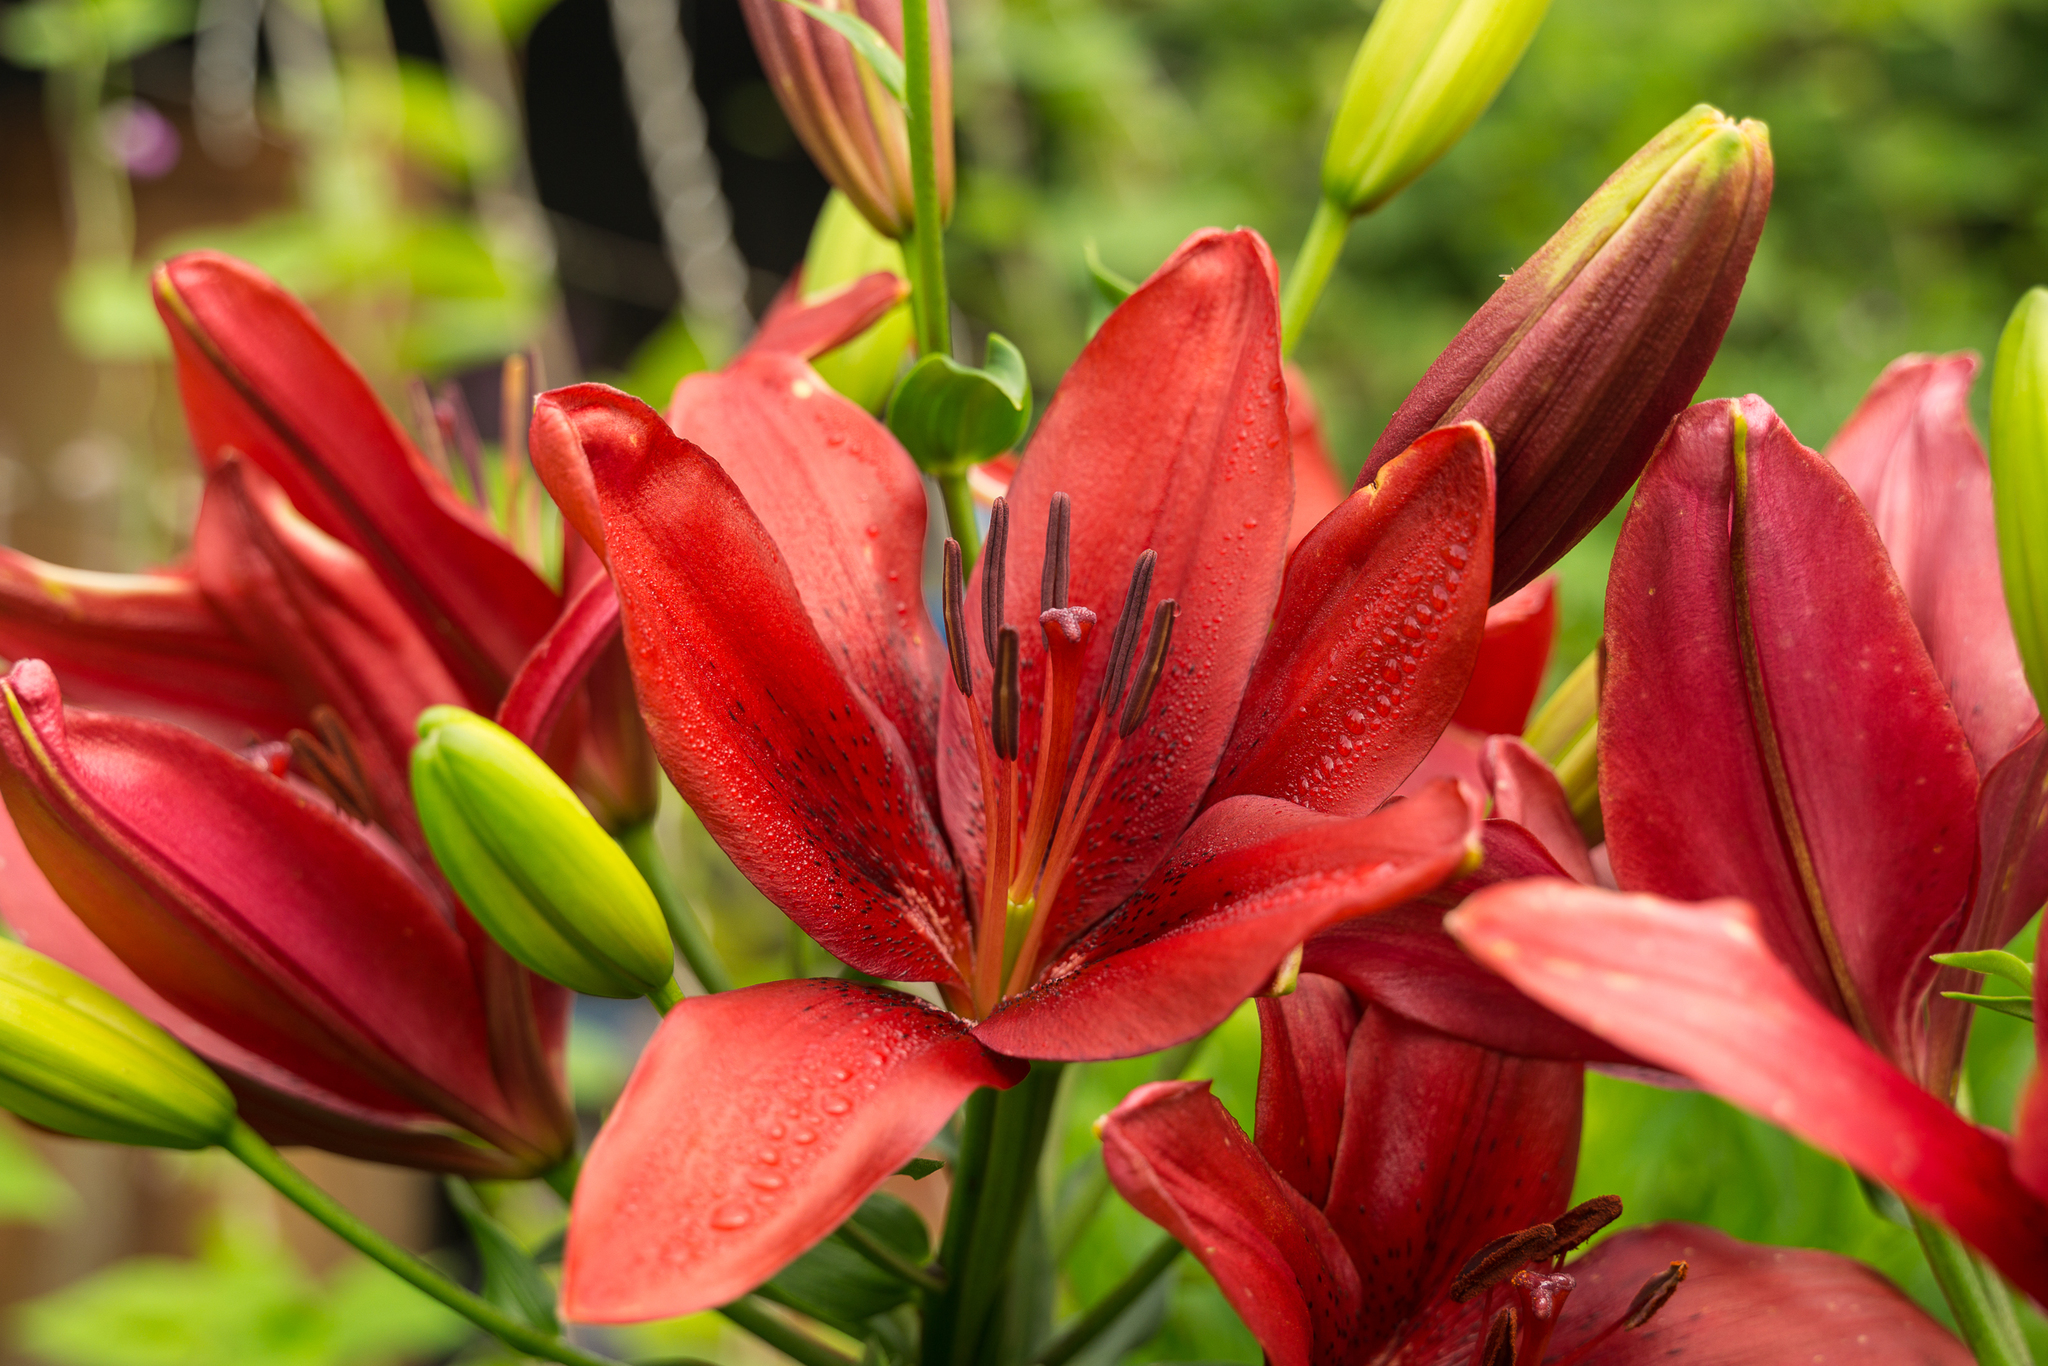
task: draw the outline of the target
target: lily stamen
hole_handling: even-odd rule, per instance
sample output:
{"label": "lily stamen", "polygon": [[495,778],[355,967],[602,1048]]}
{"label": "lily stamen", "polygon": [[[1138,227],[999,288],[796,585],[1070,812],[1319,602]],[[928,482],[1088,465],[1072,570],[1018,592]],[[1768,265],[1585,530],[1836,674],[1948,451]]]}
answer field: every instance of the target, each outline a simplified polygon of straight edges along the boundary
{"label": "lily stamen", "polygon": [[321,704],[313,708],[311,719],[319,735],[295,729],[287,734],[293,769],[329,797],[339,810],[365,825],[378,824],[379,807],[372,792],[354,739],[334,708]]}

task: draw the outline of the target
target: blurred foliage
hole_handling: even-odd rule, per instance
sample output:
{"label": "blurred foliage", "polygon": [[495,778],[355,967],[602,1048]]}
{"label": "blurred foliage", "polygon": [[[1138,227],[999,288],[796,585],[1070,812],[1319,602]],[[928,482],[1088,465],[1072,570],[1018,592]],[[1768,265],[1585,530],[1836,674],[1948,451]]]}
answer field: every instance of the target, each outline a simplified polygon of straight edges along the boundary
{"label": "blurred foliage", "polygon": [[442,1355],[471,1336],[470,1325],[368,1261],[352,1260],[325,1281],[315,1280],[281,1247],[273,1231],[225,1218],[208,1231],[197,1259],[132,1258],[16,1309],[15,1334],[22,1347],[51,1366],[213,1366],[222,1362],[262,1363],[266,1366],[365,1366]]}
{"label": "blurred foliage", "polygon": [[10,1115],[0,1116],[0,1223],[42,1225],[51,1223],[75,1208],[76,1196],[69,1184],[53,1170],[25,1137],[22,1123]]}

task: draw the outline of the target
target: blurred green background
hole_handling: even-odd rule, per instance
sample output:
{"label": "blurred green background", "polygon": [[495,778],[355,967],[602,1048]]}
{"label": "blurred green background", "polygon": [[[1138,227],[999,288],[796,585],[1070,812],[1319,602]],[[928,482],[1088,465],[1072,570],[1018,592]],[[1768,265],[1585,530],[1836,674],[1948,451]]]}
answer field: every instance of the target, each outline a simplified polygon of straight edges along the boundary
{"label": "blurred green background", "polygon": [[[390,0],[383,25],[356,0],[296,5],[338,36],[347,119],[327,127],[277,101],[274,54],[264,59],[261,148],[241,169],[211,164],[193,129],[190,30],[201,10],[172,0],[33,0],[0,9],[13,67],[0,73],[0,291],[19,323],[0,342],[0,538],[53,558],[123,568],[175,553],[189,512],[190,475],[136,276],[171,244],[218,242],[250,251],[311,297],[393,395],[408,372],[482,385],[470,367],[548,338],[580,373],[629,376],[652,397],[721,344],[716,327],[679,314],[601,0],[494,9],[528,127],[531,185],[519,191],[516,124],[467,81],[413,0]],[[1809,445],[1823,445],[1885,363],[1908,350],[1988,349],[2020,290],[2048,279],[2048,0],[1557,0],[1520,69],[1464,143],[1389,206],[1361,224],[1301,348],[1340,462],[1354,470],[1386,417],[1471,311],[1642,140],[1700,100],[1769,123],[1778,171],[1773,209],[1740,310],[1704,393],[1762,392]],[[1258,227],[1286,268],[1314,205],[1323,131],[1372,4],[1323,0],[953,0],[962,171],[951,270],[970,334],[996,329],[1018,342],[1045,396],[1103,309],[1083,262],[1090,243],[1116,271],[1142,277],[1186,234],[1209,223]],[[230,1206],[197,1219],[196,1260],[127,1262],[32,1302],[10,1320],[16,1346],[59,1366],[179,1366],[220,1361],[366,1363],[437,1356],[451,1340],[446,1322],[395,1314],[385,1336],[356,1329],[377,1289],[344,1273],[319,1280],[279,1265],[275,1229]],[[1870,1260],[1941,1312],[1911,1234],[1876,1210],[1848,1171],[1711,1099],[1592,1079],[1580,1193],[1621,1193],[1631,1219],[1698,1218],[1752,1239],[1835,1248]],[[755,309],[795,263],[822,193],[745,50],[733,0],[687,0],[681,12]],[[1073,1313],[1136,1264],[1157,1233],[1102,1187],[1090,1122],[1140,1081],[1202,1075],[1249,1125],[1258,1031],[1247,1010],[1193,1056],[1074,1068],[1046,1184],[1057,1251],[1086,1210],[1100,1211],[1064,1258],[1061,1313]],[[144,98],[184,135],[184,162],[150,186],[137,175],[127,240],[80,242],[77,205],[61,195],[72,133],[127,98]],[[724,949],[749,981],[833,966],[754,894],[682,811],[665,833]],[[1130,1361],[1258,1361],[1257,1347],[1186,1258],[1114,1345]],[[47,1159],[26,1143],[0,1143],[0,1219],[50,1231],[82,1216]],[[595,1113],[616,1090],[652,1017],[618,1010],[581,1017],[574,1055],[580,1099]],[[2024,1030],[1992,1016],[1973,1045],[1971,1084],[1980,1119],[2003,1124],[2032,1053]],[[1562,666],[1595,641],[1613,519],[1563,565]],[[80,74],[59,49],[29,41],[56,19],[131,36],[106,48],[88,120],[65,104]],[[491,235],[506,185],[537,202],[554,238],[554,266]],[[704,1320],[639,1333],[636,1345],[741,1361],[768,1359]],[[507,1214],[537,1239],[558,1214],[545,1206]],[[79,442],[100,439],[113,473],[95,477]]]}

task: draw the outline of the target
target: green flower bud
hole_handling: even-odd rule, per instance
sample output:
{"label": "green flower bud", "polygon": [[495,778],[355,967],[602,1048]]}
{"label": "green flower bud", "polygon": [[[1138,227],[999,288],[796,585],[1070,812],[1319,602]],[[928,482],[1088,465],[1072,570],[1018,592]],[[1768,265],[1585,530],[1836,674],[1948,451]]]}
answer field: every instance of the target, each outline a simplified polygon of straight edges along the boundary
{"label": "green flower bud", "polygon": [[0,939],[0,1106],[44,1128],[84,1138],[143,1146],[197,1150],[223,1141],[236,1121],[236,1104],[222,1080],[166,1032],[103,989],[49,959],[10,940]]}
{"label": "green flower bud", "polygon": [[2000,340],[1992,380],[1989,456],[1994,492],[1996,527],[2006,600],[2025,673],[2037,703],[2048,712],[2048,289],[2037,287],[2027,292],[2016,306]]}
{"label": "green flower bud", "polygon": [[[875,230],[846,196],[836,190],[829,194],[815,224],[803,264],[802,291],[807,299],[881,270],[908,278],[901,245]],[[813,366],[833,389],[873,413],[880,413],[912,344],[914,326],[908,301],[896,306],[860,335],[814,359]]]}
{"label": "green flower bud", "polygon": [[1353,216],[1369,212],[1394,196],[1458,141],[1486,108],[1515,67],[1546,12],[1550,0],[1385,0],[1370,26],[1351,68],[1326,151],[1323,174],[1323,195],[1332,205]]}
{"label": "green flower bud", "polygon": [[541,975],[584,994],[625,998],[656,992],[671,982],[673,948],[654,895],[624,852],[608,837],[569,787],[518,739],[495,723],[455,706],[435,706],[421,713],[411,764],[411,784],[423,832],[442,871],[473,915],[514,958]]}

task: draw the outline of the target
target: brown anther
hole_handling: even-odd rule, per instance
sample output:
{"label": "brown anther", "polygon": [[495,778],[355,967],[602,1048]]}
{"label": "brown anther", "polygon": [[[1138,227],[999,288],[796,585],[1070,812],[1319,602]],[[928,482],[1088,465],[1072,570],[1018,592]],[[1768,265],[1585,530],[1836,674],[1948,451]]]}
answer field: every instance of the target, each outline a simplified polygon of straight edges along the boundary
{"label": "brown anther", "polygon": [[1048,514],[1046,548],[1041,580],[1041,612],[1070,606],[1071,536],[1071,499],[1065,492],[1056,492],[1052,497]]}
{"label": "brown anther", "polygon": [[959,692],[964,696],[972,696],[972,682],[967,649],[964,615],[964,572],[962,550],[957,540],[948,537],[944,543],[943,585],[942,598],[946,642],[954,681]]}
{"label": "brown anther", "polygon": [[1621,1321],[1621,1326],[1627,1330],[1634,1330],[1643,1326],[1669,1301],[1688,1274],[1688,1263],[1674,1260],[1667,1269],[1646,1281],[1636,1294]]}
{"label": "brown anther", "polygon": [[1014,761],[1018,754],[1020,705],[1019,658],[1019,639],[1016,630],[1006,626],[999,633],[996,646],[991,705],[991,737],[998,759]]}
{"label": "brown anther", "polygon": [[287,734],[294,769],[331,799],[340,810],[365,824],[376,822],[376,807],[352,737],[336,712],[324,705],[315,708],[311,718],[320,736],[296,729]]}
{"label": "brown anther", "polygon": [[1139,727],[1162,676],[1177,614],[1177,602],[1167,598],[1159,604],[1154,613],[1146,652],[1118,726],[1119,738],[1127,738]]}
{"label": "brown anther", "polygon": [[1004,625],[1003,617],[1007,543],[1009,527],[1009,509],[1006,498],[998,497],[993,502],[989,526],[981,560],[983,576],[982,597],[982,629],[985,647],[991,665],[995,665],[997,654],[997,638]]}
{"label": "brown anther", "polygon": [[1098,704],[1100,711],[1106,715],[1121,703],[1137,648],[1157,558],[1154,551],[1146,549],[1137,561],[1112,640],[1110,658]]}
{"label": "brown anther", "polygon": [[1516,1355],[1517,1316],[1512,1308],[1502,1308],[1491,1318],[1478,1360],[1480,1366],[1514,1366]]}
{"label": "brown anther", "polygon": [[1530,1262],[1549,1258],[1555,1243],[1556,1231],[1552,1224],[1544,1223],[1496,1238],[1474,1253],[1451,1283],[1449,1294],[1455,1302],[1464,1303],[1485,1291],[1507,1282]]}
{"label": "brown anther", "polygon": [[1624,1209],[1621,1199],[1613,1194],[1590,1199],[1570,1209],[1552,1221],[1558,1239],[1552,1255],[1561,1255],[1578,1247],[1621,1216]]}
{"label": "brown anther", "polygon": [[526,464],[528,431],[533,415],[534,388],[528,354],[517,352],[506,357],[501,368],[500,404],[502,457],[508,474]]}

